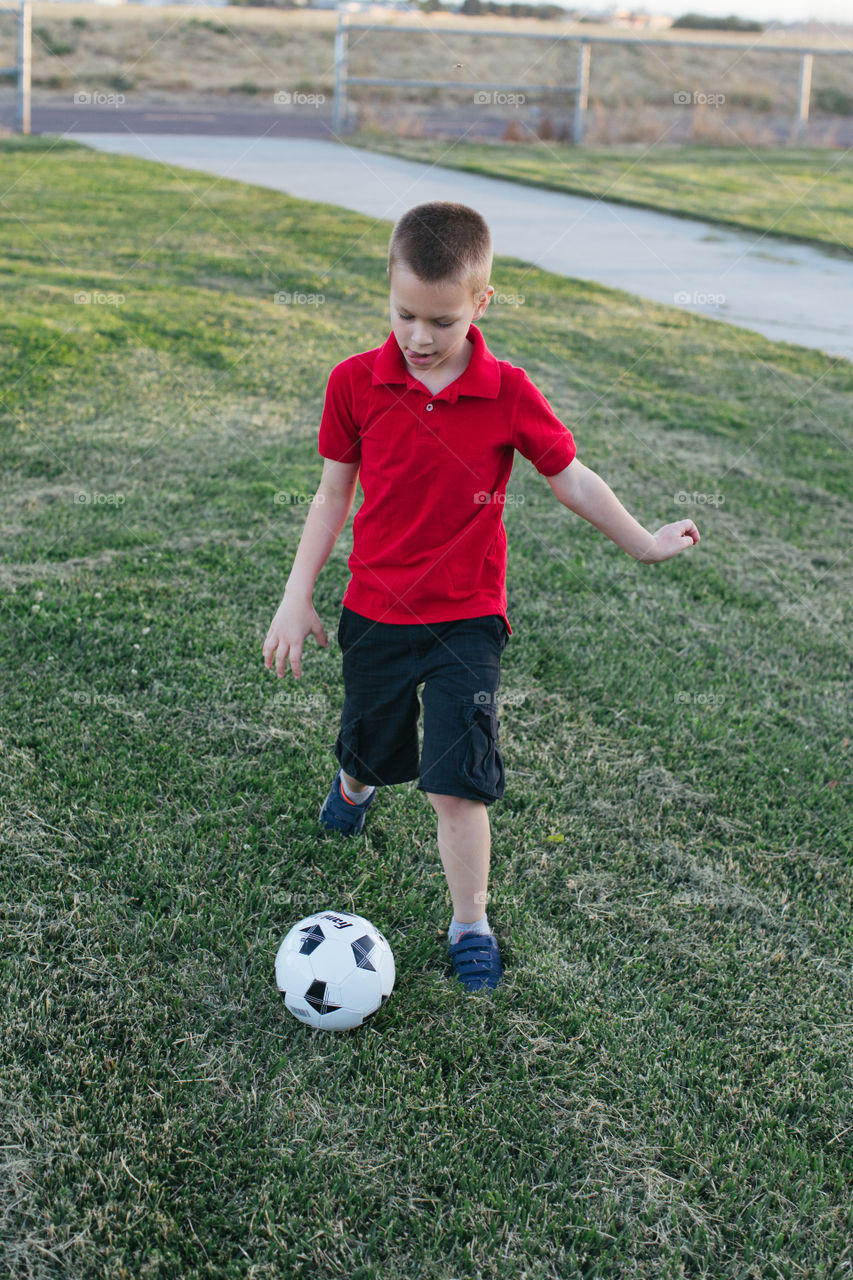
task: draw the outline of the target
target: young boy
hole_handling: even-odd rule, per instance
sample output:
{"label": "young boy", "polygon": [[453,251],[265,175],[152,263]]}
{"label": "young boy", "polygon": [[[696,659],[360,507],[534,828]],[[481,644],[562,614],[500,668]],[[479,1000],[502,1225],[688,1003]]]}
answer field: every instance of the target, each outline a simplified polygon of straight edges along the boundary
{"label": "young boy", "polygon": [[[454,907],[447,938],[452,971],[467,990],[496,987],[504,970],[485,910],[490,858],[489,806],[505,792],[496,710],[501,654],[512,632],[506,615],[506,537],[501,512],[516,449],[546,477],[558,501],[593,524],[630,555],[643,562],[665,561],[700,540],[694,521],[684,518],[650,534],[628,513],[602,479],[578,460],[572,435],[522,369],[492,356],[477,325],[495,291],[489,283],[493,257],[490,231],[478,212],[457,203],[433,202],[410,209],[395,226],[387,253],[392,331],[382,346],[347,358],[330,373],[319,434],[319,452],[326,460],[281,602],[263,645],[265,664],[285,676],[288,656],[294,677],[300,678],[304,640],[311,633],[324,648],[329,642],[312,602],[313,585],[349,514],[360,477],[364,498],[353,524],[353,546],[339,627],[345,695],[335,752],[340,768],[318,816],[321,825],[349,836],[360,831],[378,788],[417,778],[437,814],[438,847]],[[418,761],[418,686],[423,685],[423,751]]]}

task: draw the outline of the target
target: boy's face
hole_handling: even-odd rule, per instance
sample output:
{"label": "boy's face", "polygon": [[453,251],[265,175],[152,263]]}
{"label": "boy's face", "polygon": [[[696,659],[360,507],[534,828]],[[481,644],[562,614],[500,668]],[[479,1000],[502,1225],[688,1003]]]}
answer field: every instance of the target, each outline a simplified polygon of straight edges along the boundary
{"label": "boy's face", "polygon": [[416,377],[426,371],[433,372],[443,365],[449,372],[463,355],[469,325],[481,318],[494,291],[491,285],[476,299],[468,287],[451,281],[424,282],[405,265],[398,264],[393,267],[390,285],[390,310],[392,330],[410,371]]}

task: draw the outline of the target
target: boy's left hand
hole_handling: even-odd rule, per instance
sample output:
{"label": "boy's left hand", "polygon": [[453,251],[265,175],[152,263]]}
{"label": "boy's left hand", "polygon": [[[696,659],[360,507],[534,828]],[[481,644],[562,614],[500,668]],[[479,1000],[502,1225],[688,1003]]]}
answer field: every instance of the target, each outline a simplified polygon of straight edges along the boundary
{"label": "boy's left hand", "polygon": [[641,562],[648,563],[664,561],[672,557],[701,540],[698,529],[692,520],[687,519],[668,524],[657,530],[653,536],[653,544],[647,552],[638,557]]}

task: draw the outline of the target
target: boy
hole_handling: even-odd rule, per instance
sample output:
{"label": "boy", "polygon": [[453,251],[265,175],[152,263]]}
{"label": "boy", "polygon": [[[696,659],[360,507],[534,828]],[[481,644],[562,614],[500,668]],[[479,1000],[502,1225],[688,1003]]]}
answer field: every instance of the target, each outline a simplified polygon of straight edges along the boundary
{"label": "boy", "polygon": [[[462,204],[434,201],[411,209],[394,227],[388,253],[392,331],[383,346],[348,357],[331,371],[318,435],[324,467],[284,593],[262,648],[266,665],[285,675],[288,655],[294,677],[300,679],[303,644],[309,633],[325,648],[328,639],[312,602],[313,585],[349,514],[360,475],[364,499],[354,521],[350,574],[339,625],[345,695],[335,752],[340,768],[318,816],[321,825],[349,836],[359,832],[378,788],[416,778],[437,813],[439,850],[453,905],[447,947],[453,973],[467,990],[496,987],[504,969],[485,911],[490,855],[488,807],[505,792],[496,710],[501,654],[512,632],[505,612],[506,537],[502,519],[504,495],[516,448],[546,477],[557,499],[644,563],[668,559],[700,539],[692,519],[679,520],[650,534],[623,508],[605,482],[576,458],[573,437],[523,370],[493,357],[476,325],[491,299],[492,242],[482,216]],[[418,688],[423,684],[423,754],[418,762]]]}

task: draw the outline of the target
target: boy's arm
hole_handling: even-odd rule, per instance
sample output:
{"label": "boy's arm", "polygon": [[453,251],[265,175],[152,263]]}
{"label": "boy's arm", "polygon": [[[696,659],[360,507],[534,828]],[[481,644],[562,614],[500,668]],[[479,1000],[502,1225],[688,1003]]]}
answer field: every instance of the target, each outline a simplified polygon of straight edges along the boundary
{"label": "boy's arm", "polygon": [[585,466],[576,457],[563,471],[547,478],[555,495],[562,504],[587,520],[637,560],[648,563],[666,560],[699,541],[699,532],[692,520],[684,519],[662,527],[652,534],[636,521],[622,505],[607,484],[593,471]]}
{"label": "boy's arm", "polygon": [[304,641],[312,632],[322,647],[328,647],[328,639],[312,602],[313,587],[319,573],[329,556],[350,511],[355,495],[359,469],[359,463],[343,463],[325,459],[321,480],[310,506],[294,561],[286,585],[283,599],[273,619],[263,646],[264,665],[270,669],[277,649],[276,670],[279,677],[285,676],[288,656],[293,674],[298,679],[301,675],[301,660]]}

